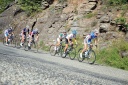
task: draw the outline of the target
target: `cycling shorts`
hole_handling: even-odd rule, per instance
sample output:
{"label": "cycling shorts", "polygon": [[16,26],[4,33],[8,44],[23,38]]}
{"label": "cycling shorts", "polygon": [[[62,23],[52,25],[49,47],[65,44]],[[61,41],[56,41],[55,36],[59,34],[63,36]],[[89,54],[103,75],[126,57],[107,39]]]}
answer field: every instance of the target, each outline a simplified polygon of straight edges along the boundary
{"label": "cycling shorts", "polygon": [[6,38],[7,37],[10,35],[7,33],[4,34]]}
{"label": "cycling shorts", "polygon": [[[65,38],[65,44],[68,44],[69,43],[67,38]],[[72,39],[70,39],[68,40],[72,42]]]}

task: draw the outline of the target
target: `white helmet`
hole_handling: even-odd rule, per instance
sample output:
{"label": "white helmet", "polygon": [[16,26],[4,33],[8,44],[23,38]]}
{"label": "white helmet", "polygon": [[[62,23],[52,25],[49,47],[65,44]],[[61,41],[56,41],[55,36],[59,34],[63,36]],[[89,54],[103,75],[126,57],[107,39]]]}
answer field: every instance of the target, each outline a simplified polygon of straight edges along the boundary
{"label": "white helmet", "polygon": [[35,28],[35,31],[38,31],[38,28]]}
{"label": "white helmet", "polygon": [[96,28],[94,31],[95,33],[99,33],[99,32]]}

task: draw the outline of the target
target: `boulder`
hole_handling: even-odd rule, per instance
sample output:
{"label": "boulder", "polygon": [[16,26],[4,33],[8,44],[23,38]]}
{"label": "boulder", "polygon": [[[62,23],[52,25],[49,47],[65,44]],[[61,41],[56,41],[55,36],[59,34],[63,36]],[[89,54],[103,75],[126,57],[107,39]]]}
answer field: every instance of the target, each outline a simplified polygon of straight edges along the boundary
{"label": "boulder", "polygon": [[100,23],[109,23],[110,21],[110,16],[109,16],[106,14],[100,18]]}

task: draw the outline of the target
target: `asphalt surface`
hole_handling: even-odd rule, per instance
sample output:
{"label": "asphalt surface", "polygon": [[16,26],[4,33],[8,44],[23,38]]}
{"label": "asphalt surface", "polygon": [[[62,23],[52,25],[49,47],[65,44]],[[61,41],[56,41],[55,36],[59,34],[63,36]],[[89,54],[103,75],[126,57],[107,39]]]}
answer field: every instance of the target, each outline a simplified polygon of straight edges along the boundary
{"label": "asphalt surface", "polygon": [[0,43],[0,85],[128,85],[128,71],[126,71],[119,69],[98,65],[97,64],[91,65],[85,62],[79,62],[76,60],[71,60],[68,58],[62,58],[58,56],[49,56],[51,55],[47,52],[40,51],[36,53],[35,53],[32,51],[25,51],[21,48],[22,49],[12,48],[14,47],[4,46],[4,45]]}

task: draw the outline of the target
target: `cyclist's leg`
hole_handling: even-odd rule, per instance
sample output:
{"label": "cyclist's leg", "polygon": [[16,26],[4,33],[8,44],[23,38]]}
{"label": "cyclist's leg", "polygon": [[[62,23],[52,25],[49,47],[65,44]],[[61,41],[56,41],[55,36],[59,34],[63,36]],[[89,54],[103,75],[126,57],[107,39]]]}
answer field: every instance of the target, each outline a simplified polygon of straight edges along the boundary
{"label": "cyclist's leg", "polygon": [[67,38],[66,37],[65,43],[64,54],[65,54],[68,47],[68,43],[69,43]]}
{"label": "cyclist's leg", "polygon": [[84,46],[82,52],[81,50],[80,57],[82,58],[83,51],[84,53],[87,49],[88,45],[85,39],[84,44]]}
{"label": "cyclist's leg", "polygon": [[8,42],[7,44],[8,40],[8,35],[9,34],[5,33],[5,37],[6,45],[8,45]]}
{"label": "cyclist's leg", "polygon": [[21,37],[22,35],[21,40],[20,46],[22,46],[24,42],[25,36],[26,35],[22,34]]}
{"label": "cyclist's leg", "polygon": [[55,48],[56,51],[57,49],[57,47],[60,46],[60,40],[61,39],[57,38],[57,42]]}
{"label": "cyclist's leg", "polygon": [[33,36],[30,36],[28,44],[29,48],[31,43],[32,42]]}

